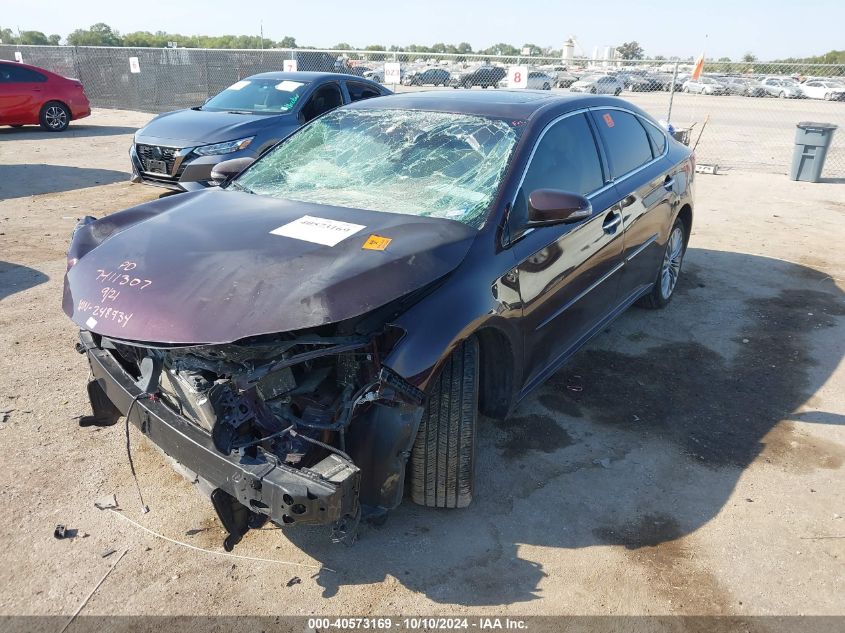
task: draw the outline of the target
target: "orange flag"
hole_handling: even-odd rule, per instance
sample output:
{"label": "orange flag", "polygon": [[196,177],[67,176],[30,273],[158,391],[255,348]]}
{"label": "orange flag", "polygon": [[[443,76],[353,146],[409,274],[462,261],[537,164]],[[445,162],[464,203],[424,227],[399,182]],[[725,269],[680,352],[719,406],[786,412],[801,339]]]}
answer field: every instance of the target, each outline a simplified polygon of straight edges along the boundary
{"label": "orange flag", "polygon": [[693,70],[690,78],[694,81],[698,80],[702,73],[704,64],[704,52],[698,59],[697,59]]}

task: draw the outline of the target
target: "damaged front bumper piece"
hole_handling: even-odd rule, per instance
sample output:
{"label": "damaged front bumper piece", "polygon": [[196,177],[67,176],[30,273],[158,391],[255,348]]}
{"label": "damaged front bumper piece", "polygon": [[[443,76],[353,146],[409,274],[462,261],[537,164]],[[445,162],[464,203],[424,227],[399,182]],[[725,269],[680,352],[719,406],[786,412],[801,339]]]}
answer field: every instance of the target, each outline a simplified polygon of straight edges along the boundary
{"label": "damaged front bumper piece", "polygon": [[[281,526],[292,524],[332,525],[333,540],[352,543],[361,514],[381,515],[401,501],[405,465],[422,412],[420,393],[390,371],[382,372],[381,385],[389,392],[407,400],[391,402],[384,406],[371,404],[345,437],[344,451],[328,447],[309,464],[290,464],[271,452],[234,450],[224,455],[212,434],[175,409],[172,403],[144,389],[149,386],[132,376],[114,354],[88,331],[81,331],[79,351],[87,354],[93,377],[88,386],[94,422],[99,425],[113,424],[123,415],[167,455],[193,474],[211,493],[211,500],[218,515],[229,534],[223,545],[229,552],[250,528],[260,527],[267,519]],[[362,493],[362,469],[357,462],[363,463],[367,475]],[[291,427],[287,434],[296,436],[298,432]],[[418,401],[412,404],[406,401],[412,398]]]}

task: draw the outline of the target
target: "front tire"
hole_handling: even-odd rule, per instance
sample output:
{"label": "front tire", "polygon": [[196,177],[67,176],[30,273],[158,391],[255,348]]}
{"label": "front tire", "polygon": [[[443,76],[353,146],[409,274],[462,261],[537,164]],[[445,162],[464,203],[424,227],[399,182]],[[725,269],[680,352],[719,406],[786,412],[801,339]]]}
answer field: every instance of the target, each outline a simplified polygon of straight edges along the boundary
{"label": "front tire", "polygon": [[674,295],[681,270],[686,248],[686,241],[685,228],[682,220],[678,218],[674,223],[669,235],[661,264],[657,273],[657,277],[650,293],[644,296],[640,303],[644,307],[652,309],[660,309],[668,305]]}
{"label": "front tire", "polygon": [[412,501],[420,505],[445,508],[459,508],[468,506],[472,499],[474,482],[475,442],[478,412],[479,356],[478,341],[472,337],[457,347],[446,361],[429,388],[429,398],[411,454],[409,477]]}
{"label": "front tire", "polygon": [[66,130],[69,125],[71,118],[71,112],[67,106],[57,101],[51,101],[44,105],[41,110],[39,117],[41,127],[47,131],[56,132],[60,132]]}

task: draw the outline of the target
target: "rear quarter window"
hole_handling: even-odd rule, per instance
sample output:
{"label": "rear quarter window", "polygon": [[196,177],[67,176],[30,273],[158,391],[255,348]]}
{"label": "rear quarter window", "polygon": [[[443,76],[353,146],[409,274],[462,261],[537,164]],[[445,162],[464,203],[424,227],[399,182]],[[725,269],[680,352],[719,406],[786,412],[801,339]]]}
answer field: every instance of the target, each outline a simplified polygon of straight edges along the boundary
{"label": "rear quarter window", "polygon": [[666,136],[663,131],[647,121],[643,121],[642,123],[651,140],[652,144],[653,153],[655,157],[661,156],[664,152],[666,147]]}

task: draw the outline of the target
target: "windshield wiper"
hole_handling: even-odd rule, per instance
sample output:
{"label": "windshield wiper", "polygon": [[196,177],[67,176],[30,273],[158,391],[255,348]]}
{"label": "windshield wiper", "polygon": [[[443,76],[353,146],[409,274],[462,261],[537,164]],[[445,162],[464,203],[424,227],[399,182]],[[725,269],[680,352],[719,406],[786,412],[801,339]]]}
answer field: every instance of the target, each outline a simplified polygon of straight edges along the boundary
{"label": "windshield wiper", "polygon": [[229,184],[226,188],[228,189],[231,188],[248,193],[254,195],[254,191],[238,182],[233,180]]}
{"label": "windshield wiper", "polygon": [[243,114],[250,115],[255,113],[251,111],[239,110],[229,110],[228,113],[235,114]]}

